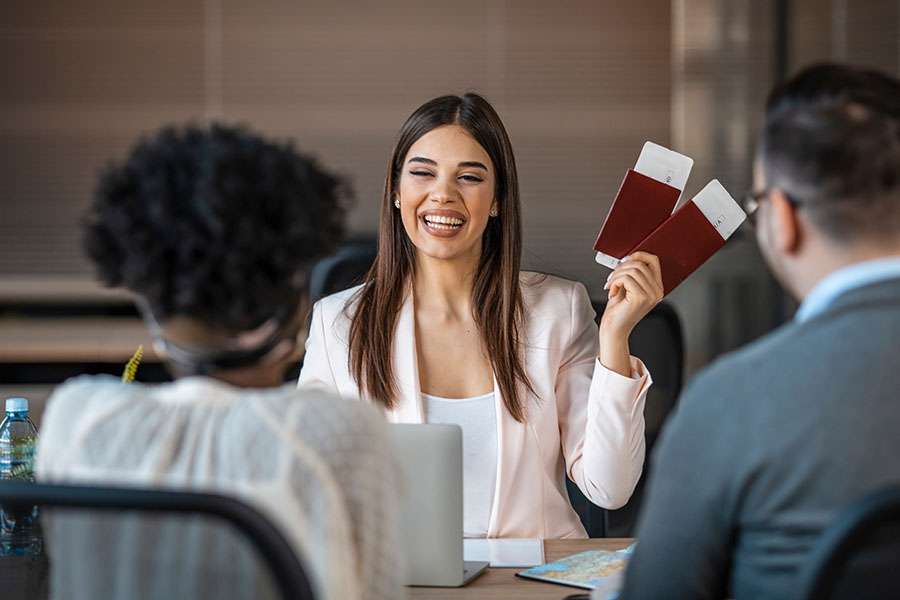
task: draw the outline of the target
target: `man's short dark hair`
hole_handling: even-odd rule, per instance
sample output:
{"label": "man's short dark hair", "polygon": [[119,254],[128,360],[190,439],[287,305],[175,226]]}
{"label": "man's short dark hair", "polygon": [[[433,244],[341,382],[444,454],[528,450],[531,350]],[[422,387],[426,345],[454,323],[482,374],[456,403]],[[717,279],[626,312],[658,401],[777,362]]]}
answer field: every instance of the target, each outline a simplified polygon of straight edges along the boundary
{"label": "man's short dark hair", "polygon": [[839,243],[852,243],[865,239],[885,239],[900,236],[900,80],[873,70],[833,64],[820,64],[805,69],[772,91],[767,102],[765,124],[760,145],[762,164],[769,186],[779,188],[808,211],[809,217],[828,237]]}
{"label": "man's short dark hair", "polygon": [[110,165],[102,175],[84,224],[84,246],[105,285],[122,286],[144,297],[159,320],[178,315],[194,318],[213,327],[235,332],[253,328],[276,315],[297,307],[311,262],[333,250],[343,231],[345,187],[340,179],[319,167],[314,160],[295,151],[290,143],[273,143],[240,127],[217,124],[207,126],[168,127],[136,143],[124,163]]}

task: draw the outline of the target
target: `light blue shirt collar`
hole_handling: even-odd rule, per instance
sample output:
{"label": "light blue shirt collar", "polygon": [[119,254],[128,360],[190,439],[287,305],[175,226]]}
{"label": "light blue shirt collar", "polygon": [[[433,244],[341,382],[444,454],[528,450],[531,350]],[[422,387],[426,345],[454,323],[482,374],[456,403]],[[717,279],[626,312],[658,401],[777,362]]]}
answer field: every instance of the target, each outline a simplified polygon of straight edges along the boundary
{"label": "light blue shirt collar", "polygon": [[875,283],[900,277],[900,256],[884,258],[861,262],[840,269],[830,274],[818,283],[802,302],[795,315],[795,320],[802,322],[822,313],[841,295],[851,290]]}

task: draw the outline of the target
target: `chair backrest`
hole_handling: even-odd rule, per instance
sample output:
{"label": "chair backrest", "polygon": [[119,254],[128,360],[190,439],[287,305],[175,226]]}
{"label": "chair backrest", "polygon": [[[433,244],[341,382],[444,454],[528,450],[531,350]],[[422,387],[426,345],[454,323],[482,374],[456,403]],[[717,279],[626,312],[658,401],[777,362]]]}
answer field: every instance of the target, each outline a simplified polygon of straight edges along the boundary
{"label": "chair backrest", "polygon": [[71,485],[53,485],[0,481],[0,505],[5,514],[28,515],[36,507],[39,515],[30,535],[40,540],[23,556],[11,556],[0,547],[0,585],[4,590],[4,598],[29,597],[48,597],[105,600],[115,598],[274,598],[312,600],[312,586],[301,563],[284,536],[257,510],[234,498],[208,493]]}
{"label": "chair backrest", "polygon": [[[666,302],[661,302],[634,328],[629,341],[632,354],[643,361],[652,375],[654,382],[648,393],[644,413],[646,426],[645,435],[648,458],[665,421],[677,402],[683,382],[684,356],[684,346],[681,322],[674,308]],[[648,479],[649,463],[646,459],[643,473],[629,502],[622,509],[608,510],[598,507],[587,500],[575,484],[567,480],[569,496],[573,506],[578,513],[590,537],[633,537],[645,485]],[[593,305],[599,322],[606,303],[594,301]]]}
{"label": "chair backrest", "polygon": [[799,576],[798,599],[830,600],[843,599],[864,600],[870,598],[900,598],[900,485],[894,485],[873,493],[854,503],[840,514],[830,527],[825,530],[814,547],[805,568]]}
{"label": "chair backrest", "polygon": [[377,252],[377,244],[373,241],[358,241],[345,243],[333,254],[318,261],[314,266],[310,274],[309,293],[311,301],[315,302],[321,298],[361,283],[365,275],[373,263]]}

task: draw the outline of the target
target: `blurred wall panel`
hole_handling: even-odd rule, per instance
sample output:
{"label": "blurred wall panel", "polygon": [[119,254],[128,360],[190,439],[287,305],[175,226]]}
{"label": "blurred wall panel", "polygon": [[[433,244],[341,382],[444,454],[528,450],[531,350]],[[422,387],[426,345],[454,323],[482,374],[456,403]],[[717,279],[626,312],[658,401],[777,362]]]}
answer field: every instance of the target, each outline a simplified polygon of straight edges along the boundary
{"label": "blurred wall panel", "polygon": [[[351,178],[358,196],[349,218],[353,233],[373,236],[388,155],[400,124],[417,105],[437,95],[475,90],[485,94],[502,114],[517,153],[525,218],[524,266],[580,279],[599,298],[606,271],[593,264],[590,246],[619,182],[646,139],[669,145],[695,158],[688,197],[715,176],[738,198],[750,185],[751,163],[764,100],[778,71],[773,50],[777,5],[787,3],[789,73],[816,60],[844,60],[900,72],[900,0],[635,0],[627,3],[575,0],[559,3],[530,0],[460,0],[451,7],[404,0],[378,3],[277,0],[137,0],[125,3],[108,0],[36,0],[0,4],[0,172],[5,184],[0,198],[0,283],[19,277],[89,280],[90,272],[80,250],[77,221],[90,195],[98,171],[108,159],[122,156],[135,137],[164,123],[215,118],[246,123],[273,136],[294,138],[298,146]],[[748,229],[672,295],[687,327],[689,371],[763,333],[785,318],[784,298],[763,267]]]}
{"label": "blurred wall panel", "polygon": [[165,122],[203,116],[203,45],[204,7],[200,1],[169,0],[131,3],[97,0],[85,0],[77,2],[6,2],[0,10],[0,73],[4,83],[0,96],[0,177],[5,182],[0,207],[0,275],[85,276],[88,267],[81,256],[77,226],[78,219],[89,197],[98,170],[109,158],[120,156],[138,134]]}
{"label": "blurred wall panel", "polygon": [[793,70],[810,63],[826,60],[847,62],[869,66],[894,73],[900,73],[900,0],[867,0],[863,2],[853,2],[849,0],[791,0],[792,38],[790,61]]}
{"label": "blurred wall panel", "polygon": [[[751,167],[766,98],[780,71],[792,74],[812,62],[828,60],[867,65],[900,74],[900,0],[869,0],[860,3],[847,0],[673,0],[673,90],[672,134],[674,147],[692,156],[696,161],[687,192],[694,193],[711,178],[717,177],[737,200],[751,185]],[[693,371],[723,353],[743,345],[790,318],[796,304],[786,296],[767,271],[756,248],[753,231],[746,225],[727,246],[670,296],[683,318],[686,330],[688,371]],[[780,65],[775,52],[779,7],[786,9],[787,65]]]}
{"label": "blurred wall panel", "polygon": [[107,159],[121,156],[135,136],[167,122],[211,118],[243,122],[274,136],[295,138],[297,145],[352,178],[358,199],[349,217],[352,232],[374,235],[387,158],[398,128],[416,106],[437,95],[475,90],[486,94],[504,118],[517,153],[525,215],[525,265],[584,280],[597,295],[607,274],[592,262],[592,240],[623,174],[647,139],[669,144],[671,124],[671,12],[668,0],[643,0],[627,3],[459,0],[452,8],[407,0],[386,3],[207,0],[117,2],[88,0],[76,3],[48,1],[9,3],[0,11],[0,62],[7,85],[0,91],[2,174],[7,185],[0,206],[0,274],[90,277],[78,244],[77,220],[89,197],[96,174]]}
{"label": "blurred wall panel", "polygon": [[[673,143],[675,148],[693,157],[695,162],[686,192],[688,199],[712,179],[717,178],[738,202],[751,184],[751,166],[764,100],[774,78],[773,34],[774,30],[774,2],[745,0],[674,0],[673,5]],[[768,331],[774,324],[773,307],[779,298],[779,293],[760,258],[751,228],[746,224],[731,239],[727,245],[669,297],[681,314],[686,333],[687,369],[691,373],[722,353],[733,349]]]}
{"label": "blurred wall panel", "polygon": [[594,293],[600,293],[605,276],[592,261],[591,243],[617,185],[646,138],[668,143],[670,94],[670,14],[668,1],[643,1],[624,6],[583,1],[562,4],[462,0],[452,10],[411,1],[383,3],[374,8],[340,9],[327,2],[253,4],[227,1],[223,3],[224,51],[223,107],[225,116],[252,123],[268,131],[288,135],[354,180],[358,200],[349,220],[353,231],[374,234],[387,161],[398,128],[415,107],[434,96],[475,90],[488,96],[503,117],[517,153],[525,215],[525,267],[552,271],[586,281]]}
{"label": "blurred wall panel", "polygon": [[594,263],[591,247],[612,199],[627,169],[633,165],[644,142],[649,139],[668,146],[671,128],[671,13],[669,2],[640,2],[620,3],[592,2],[567,3],[509,3],[507,20],[503,109],[519,161],[524,205],[526,241],[524,249],[526,266],[561,274],[584,282],[592,294],[601,298],[607,271]]}

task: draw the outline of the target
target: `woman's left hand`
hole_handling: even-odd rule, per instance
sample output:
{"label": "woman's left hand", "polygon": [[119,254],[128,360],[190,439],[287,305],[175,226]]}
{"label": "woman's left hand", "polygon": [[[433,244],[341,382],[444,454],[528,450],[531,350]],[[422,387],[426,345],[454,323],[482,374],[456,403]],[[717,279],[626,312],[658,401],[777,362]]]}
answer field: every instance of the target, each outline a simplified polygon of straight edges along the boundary
{"label": "woman's left hand", "polygon": [[601,338],[608,337],[627,339],[635,325],[657,304],[662,300],[664,293],[659,260],[657,256],[644,252],[637,252],[624,259],[610,275],[604,289],[608,289],[608,301],[601,320],[600,329]]}

